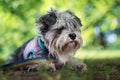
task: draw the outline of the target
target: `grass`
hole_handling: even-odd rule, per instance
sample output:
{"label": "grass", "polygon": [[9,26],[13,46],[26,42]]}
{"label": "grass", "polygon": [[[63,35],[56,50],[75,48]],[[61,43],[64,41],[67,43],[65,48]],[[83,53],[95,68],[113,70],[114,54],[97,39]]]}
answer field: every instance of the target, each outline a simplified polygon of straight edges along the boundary
{"label": "grass", "polygon": [[120,58],[120,50],[89,50],[91,51],[87,50],[89,51],[84,50],[80,51],[80,50],[76,53],[75,57],[76,57],[83,60],[88,59],[109,59]]}
{"label": "grass", "polygon": [[91,50],[85,51],[87,50],[80,50],[82,51],[78,51],[76,55],[75,56],[75,57],[80,59],[84,61],[88,66],[88,71],[86,72],[82,72],[78,70],[75,70],[69,66],[65,65],[67,66],[62,67],[62,68],[57,70],[57,71],[52,73],[45,70],[38,72],[6,72],[5,76],[2,71],[1,69],[0,72],[0,80],[14,80],[12,79],[19,80],[27,80],[25,79],[32,80],[120,80],[120,51],[118,50]]}

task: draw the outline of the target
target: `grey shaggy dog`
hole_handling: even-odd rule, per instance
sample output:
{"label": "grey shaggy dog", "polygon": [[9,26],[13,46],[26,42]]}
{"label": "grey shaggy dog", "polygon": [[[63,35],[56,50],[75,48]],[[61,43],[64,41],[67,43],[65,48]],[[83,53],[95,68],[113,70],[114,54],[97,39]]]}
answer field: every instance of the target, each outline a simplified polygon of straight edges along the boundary
{"label": "grey shaggy dog", "polygon": [[[56,58],[58,64],[63,64],[63,65],[67,63],[71,66],[75,67],[76,68],[81,68],[82,66],[82,70],[87,70],[86,66],[83,62],[78,60],[74,58],[73,57],[77,49],[80,48],[83,42],[83,41],[80,35],[81,33],[80,28],[82,25],[80,20],[75,14],[70,11],[67,10],[67,11],[60,12],[54,9],[50,9],[52,10],[48,12],[48,13],[42,16],[36,20],[36,24],[38,31],[38,36],[36,37],[40,38],[44,45],[48,51],[48,55],[46,56],[50,56],[50,55]],[[10,55],[5,63],[6,64],[18,61],[26,59],[24,57],[24,53],[26,46],[35,38],[33,38],[24,43],[21,47],[18,48]],[[44,62],[42,65],[44,65],[44,64],[48,66],[48,68],[52,68],[55,72],[57,65],[53,63],[47,63],[47,59],[45,64]],[[33,65],[28,67],[30,68],[28,69],[36,68],[40,68],[41,65]],[[31,54],[26,58],[33,58],[38,57]],[[41,53],[42,52],[38,52],[34,54]],[[34,47],[34,44],[33,45]]]}

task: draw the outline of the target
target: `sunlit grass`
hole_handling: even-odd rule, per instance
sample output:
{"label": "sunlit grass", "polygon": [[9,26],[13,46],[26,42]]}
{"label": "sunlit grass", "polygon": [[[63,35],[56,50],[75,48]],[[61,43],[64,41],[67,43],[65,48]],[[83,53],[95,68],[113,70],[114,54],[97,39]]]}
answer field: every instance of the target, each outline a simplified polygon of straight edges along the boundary
{"label": "sunlit grass", "polygon": [[76,57],[83,60],[88,59],[111,59],[120,58],[120,50],[78,50],[75,56]]}

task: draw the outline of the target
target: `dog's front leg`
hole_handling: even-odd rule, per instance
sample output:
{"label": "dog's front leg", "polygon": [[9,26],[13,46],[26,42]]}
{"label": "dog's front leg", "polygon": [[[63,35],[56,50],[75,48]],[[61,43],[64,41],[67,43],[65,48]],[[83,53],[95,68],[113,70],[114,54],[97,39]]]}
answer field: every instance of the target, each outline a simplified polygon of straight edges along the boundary
{"label": "dog's front leg", "polygon": [[76,69],[77,70],[83,71],[87,71],[87,66],[84,62],[80,60],[75,58],[71,58],[68,62],[68,66],[69,65]]}
{"label": "dog's front leg", "polygon": [[55,72],[56,70],[55,64],[53,63],[47,63],[47,65],[45,66],[47,66],[49,71],[51,72]]}

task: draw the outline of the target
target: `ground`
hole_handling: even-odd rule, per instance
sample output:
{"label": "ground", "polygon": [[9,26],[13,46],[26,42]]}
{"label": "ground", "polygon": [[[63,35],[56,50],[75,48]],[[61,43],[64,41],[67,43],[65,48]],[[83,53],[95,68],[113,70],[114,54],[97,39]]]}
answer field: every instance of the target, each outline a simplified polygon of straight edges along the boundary
{"label": "ground", "polygon": [[0,80],[27,80],[25,79],[30,80],[120,80],[120,51],[118,50],[92,50],[88,51],[84,50],[79,50],[81,51],[78,51],[76,55],[75,56],[75,57],[80,59],[84,61],[88,66],[88,71],[86,72],[82,72],[79,70],[75,70],[69,66],[67,66],[67,65],[63,67],[55,72],[52,72],[52,73],[45,70],[38,72],[5,72],[5,74],[4,74],[1,69],[0,72]]}

